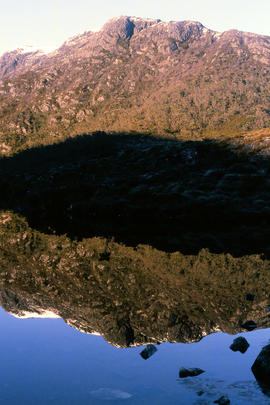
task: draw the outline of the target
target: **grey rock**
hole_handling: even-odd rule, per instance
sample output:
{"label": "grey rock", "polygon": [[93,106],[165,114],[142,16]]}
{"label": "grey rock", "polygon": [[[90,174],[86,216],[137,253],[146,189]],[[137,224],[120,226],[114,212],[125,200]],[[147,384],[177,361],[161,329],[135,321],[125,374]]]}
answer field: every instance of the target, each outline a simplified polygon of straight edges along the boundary
{"label": "grey rock", "polygon": [[110,20],[104,25],[102,30],[111,36],[116,36],[120,38],[126,39],[131,38],[132,34],[133,36],[135,24],[131,21],[129,17],[123,17],[125,16],[121,17],[114,18]]}

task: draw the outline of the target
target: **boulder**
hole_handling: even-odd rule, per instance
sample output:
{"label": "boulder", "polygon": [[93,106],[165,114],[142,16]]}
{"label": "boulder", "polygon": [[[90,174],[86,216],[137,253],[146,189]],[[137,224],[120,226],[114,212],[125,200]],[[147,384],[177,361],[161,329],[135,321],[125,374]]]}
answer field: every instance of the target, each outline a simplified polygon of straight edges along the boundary
{"label": "boulder", "polygon": [[147,359],[153,355],[157,350],[157,348],[152,344],[148,344],[150,345],[147,345],[145,349],[140,353],[141,357],[146,360]]}
{"label": "boulder", "polygon": [[179,376],[180,378],[191,377],[197,376],[205,372],[205,371],[199,368],[189,368],[181,367],[179,371]]}
{"label": "boulder", "polygon": [[230,346],[230,349],[235,352],[238,351],[242,352],[240,353],[245,353],[247,350],[249,346],[249,344],[245,338],[243,337],[236,337],[233,342]]}
{"label": "boulder", "polygon": [[258,381],[260,383],[266,384],[270,386],[270,344],[267,345],[263,347],[263,348],[256,359],[251,368],[253,373],[255,377]]}

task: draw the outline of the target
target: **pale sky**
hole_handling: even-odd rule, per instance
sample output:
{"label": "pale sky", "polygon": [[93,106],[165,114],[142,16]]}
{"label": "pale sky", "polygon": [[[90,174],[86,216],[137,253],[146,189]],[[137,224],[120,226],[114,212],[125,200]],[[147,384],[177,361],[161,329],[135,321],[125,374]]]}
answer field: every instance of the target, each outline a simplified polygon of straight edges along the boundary
{"label": "pale sky", "polygon": [[270,36],[270,0],[133,0],[10,0],[0,0],[1,11],[0,18],[0,54],[6,51],[29,45],[42,48],[55,48],[59,46],[70,37],[89,30],[99,30],[108,19],[117,16],[124,15],[142,17],[158,18],[165,21],[176,20],[174,21],[193,20],[198,21],[210,29],[222,31],[234,28],[239,30],[253,32]]}

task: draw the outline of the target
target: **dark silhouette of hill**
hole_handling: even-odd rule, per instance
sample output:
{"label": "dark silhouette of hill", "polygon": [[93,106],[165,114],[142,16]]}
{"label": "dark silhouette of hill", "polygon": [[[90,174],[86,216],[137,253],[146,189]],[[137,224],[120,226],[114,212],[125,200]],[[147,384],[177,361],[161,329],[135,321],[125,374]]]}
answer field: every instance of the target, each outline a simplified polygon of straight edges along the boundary
{"label": "dark silhouette of hill", "polygon": [[185,254],[196,254],[202,247],[216,253],[228,252],[235,256],[257,253],[270,254],[269,222],[270,216],[270,184],[269,179],[270,167],[268,158],[233,148],[228,144],[215,141],[182,141],[143,135],[129,134],[108,135],[99,132],[93,134],[80,136],[55,145],[36,148],[22,152],[15,156],[0,159],[0,209],[14,211],[27,218],[30,226],[45,233],[66,234],[74,239],[79,239],[97,236],[114,239],[127,245],[147,244],[165,251],[179,251]]}

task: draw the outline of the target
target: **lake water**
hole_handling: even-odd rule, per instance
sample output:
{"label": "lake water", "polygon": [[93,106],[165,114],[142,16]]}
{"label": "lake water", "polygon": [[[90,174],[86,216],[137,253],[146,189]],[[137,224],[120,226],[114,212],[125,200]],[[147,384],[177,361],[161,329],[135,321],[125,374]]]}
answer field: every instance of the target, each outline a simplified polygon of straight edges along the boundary
{"label": "lake water", "polygon": [[[270,403],[270,399],[262,393],[251,371],[251,366],[263,346],[269,342],[270,329],[263,329],[245,333],[234,336],[222,333],[214,333],[195,343],[163,343],[155,346],[158,350],[146,361],[139,355],[144,347],[118,348],[106,342],[102,336],[86,334],[70,327],[61,319],[18,319],[1,309],[0,314],[1,331],[0,336],[1,357],[0,380],[1,378],[0,405],[62,405],[139,404],[155,405],[178,404],[211,404],[223,395],[227,395],[233,404],[241,405]],[[236,336],[245,336],[250,345],[246,353],[233,352],[228,348]],[[181,366],[202,368],[206,372],[196,377],[178,378],[179,370]]]}

